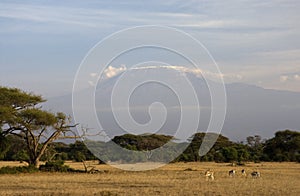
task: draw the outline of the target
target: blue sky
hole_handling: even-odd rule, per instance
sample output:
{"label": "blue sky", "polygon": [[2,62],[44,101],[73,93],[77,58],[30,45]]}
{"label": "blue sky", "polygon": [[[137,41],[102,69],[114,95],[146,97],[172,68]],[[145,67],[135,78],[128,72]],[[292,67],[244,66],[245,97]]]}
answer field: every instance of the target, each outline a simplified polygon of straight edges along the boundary
{"label": "blue sky", "polygon": [[260,0],[209,0],[163,1],[159,0],[149,1],[134,0],[130,1],[99,1],[93,0],[81,1],[75,0],[63,1],[12,1],[0,0],[0,85],[12,86],[42,94],[47,97],[57,96],[71,92],[74,76],[81,61],[89,50],[98,42],[105,37],[119,30],[139,25],[164,25],[177,28],[190,34],[202,42],[211,53],[217,62],[221,70],[225,75],[225,82],[240,82],[258,85],[267,88],[300,91],[300,17],[299,13],[300,7],[300,0],[274,0],[270,1]]}

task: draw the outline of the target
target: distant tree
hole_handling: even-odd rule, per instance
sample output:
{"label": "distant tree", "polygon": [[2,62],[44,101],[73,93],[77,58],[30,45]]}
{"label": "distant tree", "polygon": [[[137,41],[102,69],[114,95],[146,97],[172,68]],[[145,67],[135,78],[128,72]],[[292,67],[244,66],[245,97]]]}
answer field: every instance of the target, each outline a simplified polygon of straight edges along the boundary
{"label": "distant tree", "polygon": [[239,163],[243,163],[241,162],[249,161],[250,159],[249,147],[246,145],[241,144],[243,143],[238,143],[234,145],[234,147],[237,151],[237,156],[238,154],[237,161]]}
{"label": "distant tree", "polygon": [[0,87],[0,124],[2,128],[1,137],[9,135],[15,135],[25,141],[26,145],[26,149],[29,156],[29,165],[37,167],[41,158],[45,152],[49,144],[61,137],[66,136],[66,132],[72,132],[70,128],[76,125],[70,125],[70,119],[64,113],[55,113],[57,114],[42,110],[39,104],[45,101],[41,96],[30,93],[27,93],[18,89],[12,88]]}
{"label": "distant tree", "polygon": [[225,158],[225,162],[234,162],[238,160],[238,154],[237,150],[233,147],[226,147],[222,149],[222,153],[224,158]]}
{"label": "distant tree", "polygon": [[279,131],[275,133],[275,137],[270,139],[266,141],[266,144],[264,149],[264,153],[267,154],[271,161],[298,161],[298,158],[300,154],[300,133],[296,131],[286,130],[284,131]]}
{"label": "distant tree", "polygon": [[245,139],[247,139],[247,143],[250,147],[254,148],[259,146],[261,143],[261,137],[260,135],[256,135],[254,136],[249,136]]}
{"label": "distant tree", "polygon": [[256,135],[254,136],[248,136],[247,139],[248,151],[250,154],[250,159],[253,161],[258,162],[263,159],[266,159],[263,153],[264,143],[260,135]]}
{"label": "distant tree", "polygon": [[61,142],[54,142],[50,144],[48,148],[50,148],[52,152],[50,152],[50,159],[49,157],[48,161],[57,160],[69,160],[69,154],[68,154],[70,150],[69,145],[71,145],[70,143],[68,146],[68,144]]}
{"label": "distant tree", "polygon": [[[10,146],[8,141],[6,137],[3,136],[5,135],[0,134],[0,160],[2,160],[6,155],[6,154],[9,150],[9,146]],[[0,131],[1,133],[1,128]]]}
{"label": "distant tree", "polygon": [[85,144],[81,141],[77,141],[74,143],[69,145],[68,156],[70,158],[75,161],[81,162],[83,160],[95,160],[97,159],[89,150]]}
{"label": "distant tree", "polygon": [[188,147],[178,159],[178,160],[183,161],[209,161],[224,162],[225,160],[223,155],[221,151],[224,147],[228,147],[233,145],[233,142],[232,142],[226,137],[222,135],[217,135],[218,137],[213,146],[207,154],[201,157],[199,155],[199,150],[205,136],[207,136],[207,142],[208,140],[216,138],[216,133],[196,133],[190,140],[190,144]]}
{"label": "distant tree", "polygon": [[156,134],[142,135],[124,134],[126,135],[116,136],[111,140],[122,147],[132,150],[143,151],[152,150],[158,148],[162,146],[168,142],[173,138],[172,136],[160,135]]}
{"label": "distant tree", "polygon": [[3,158],[3,160],[10,161],[24,161],[28,162],[29,161],[28,154],[26,149],[26,145],[25,141],[21,138],[15,135],[7,135],[5,138],[8,144],[7,146],[7,150],[5,155]]}

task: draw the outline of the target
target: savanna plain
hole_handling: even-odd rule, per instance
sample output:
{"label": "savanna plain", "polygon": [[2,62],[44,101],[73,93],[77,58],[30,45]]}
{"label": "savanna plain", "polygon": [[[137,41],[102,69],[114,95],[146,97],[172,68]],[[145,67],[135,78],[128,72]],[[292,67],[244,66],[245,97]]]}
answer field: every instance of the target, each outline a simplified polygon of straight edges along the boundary
{"label": "savanna plain", "polygon": [[[157,169],[148,171],[125,171],[106,165],[100,165],[95,162],[88,162],[88,166],[95,166],[100,172],[94,174],[82,173],[48,173],[46,172],[14,174],[0,174],[0,195],[274,195],[272,196],[281,195],[300,195],[300,163],[248,163],[244,166],[233,166],[226,163],[210,163],[204,162],[198,163],[172,163]],[[214,171],[215,181],[207,180],[204,174],[207,169]],[[73,168],[85,170],[82,163],[65,162]],[[0,167],[9,165],[14,166],[20,165],[20,163],[14,162],[0,162]],[[259,171],[262,177],[255,179],[249,174],[253,171]],[[233,178],[228,175],[228,171],[232,169],[236,170],[236,174]],[[247,173],[246,177],[241,175],[241,169],[245,169]],[[131,167],[140,167],[144,165],[131,165]]]}

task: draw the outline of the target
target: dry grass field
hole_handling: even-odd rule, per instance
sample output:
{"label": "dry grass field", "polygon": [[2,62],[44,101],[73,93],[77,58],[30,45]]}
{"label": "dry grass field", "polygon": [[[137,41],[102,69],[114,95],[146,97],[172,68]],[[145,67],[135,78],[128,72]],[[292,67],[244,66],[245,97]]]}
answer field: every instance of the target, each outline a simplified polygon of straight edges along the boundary
{"label": "dry grass field", "polygon": [[[300,164],[294,163],[250,163],[245,166],[230,166],[227,164],[205,163],[182,163],[170,164],[156,170],[139,172],[132,172],[124,171],[105,165],[98,165],[89,161],[89,165],[94,165],[100,170],[105,172],[95,174],[75,173],[46,173],[22,174],[9,175],[5,174],[0,175],[0,195],[145,195],[244,195],[300,195]],[[215,181],[207,181],[203,173],[209,168],[215,172]],[[261,178],[257,179],[253,179],[249,174],[255,170],[261,172]],[[68,162],[67,164],[76,169],[85,169],[81,163],[74,163]],[[236,176],[232,178],[228,176],[228,171],[232,169],[238,170]],[[0,166],[11,165],[20,165],[19,163],[9,162],[0,162]],[[248,173],[248,177],[242,177],[240,171],[245,168]]]}

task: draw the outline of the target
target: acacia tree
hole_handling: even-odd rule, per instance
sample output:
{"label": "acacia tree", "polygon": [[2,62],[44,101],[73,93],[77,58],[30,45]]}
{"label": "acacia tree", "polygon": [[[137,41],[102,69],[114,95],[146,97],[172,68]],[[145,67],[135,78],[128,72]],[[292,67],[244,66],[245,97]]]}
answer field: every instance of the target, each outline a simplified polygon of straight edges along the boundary
{"label": "acacia tree", "polygon": [[45,152],[49,144],[58,139],[65,137],[68,132],[72,132],[71,128],[77,125],[70,125],[70,118],[63,113],[53,113],[48,111],[42,110],[40,104],[46,101],[41,96],[30,93],[27,93],[18,89],[12,88],[0,87],[0,134],[2,138],[8,135],[16,135],[25,141],[27,152],[29,156],[29,160],[27,160],[30,166],[38,167],[40,159]]}
{"label": "acacia tree", "polygon": [[275,133],[275,137],[272,138],[266,141],[264,152],[268,157],[270,160],[275,161],[296,161],[300,162],[300,135],[299,131],[285,130],[283,131],[279,131]]}

